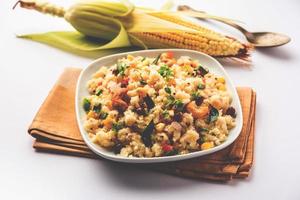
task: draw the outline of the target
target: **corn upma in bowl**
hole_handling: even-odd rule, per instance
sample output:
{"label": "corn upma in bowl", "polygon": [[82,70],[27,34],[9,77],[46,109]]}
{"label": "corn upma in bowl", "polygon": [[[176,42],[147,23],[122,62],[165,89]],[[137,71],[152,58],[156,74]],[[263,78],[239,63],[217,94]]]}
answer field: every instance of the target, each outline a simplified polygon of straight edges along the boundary
{"label": "corn upma in bowl", "polygon": [[101,156],[115,161],[143,163],[148,162],[164,162],[191,158],[209,154],[224,148],[233,142],[238,136],[242,127],[242,113],[240,103],[235,88],[221,65],[214,59],[207,55],[189,50],[171,49],[165,50],[148,50],[118,54],[98,59],[89,66],[82,72],[78,81],[76,96],[76,111],[79,127],[84,140],[93,152]]}

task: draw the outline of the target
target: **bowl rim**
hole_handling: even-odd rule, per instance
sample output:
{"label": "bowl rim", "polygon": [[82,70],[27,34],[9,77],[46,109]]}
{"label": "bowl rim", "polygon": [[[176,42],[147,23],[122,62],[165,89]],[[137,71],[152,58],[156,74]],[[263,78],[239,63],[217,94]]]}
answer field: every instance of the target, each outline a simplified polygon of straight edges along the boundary
{"label": "bowl rim", "polygon": [[[240,134],[242,130],[243,120],[243,115],[240,101],[239,97],[237,93],[236,87],[222,65],[214,58],[204,53],[192,50],[182,49],[152,49],[150,50],[145,50],[125,52],[102,57],[95,60],[82,70],[77,81],[76,87],[75,98],[75,105],[76,119],[79,130],[82,137],[84,141],[90,149],[97,155],[110,160],[115,161],[129,163],[155,163],[168,162],[189,159],[206,155],[219,151],[225,148],[234,142]],[[234,100],[236,100],[238,114],[241,115],[240,122],[236,124],[235,130],[236,134],[232,136],[230,142],[228,138],[221,144],[217,146],[210,149],[193,152],[187,154],[179,155],[156,157],[147,158],[145,157],[125,157],[115,154],[111,155],[100,150],[108,151],[98,145],[93,143],[84,129],[80,113],[81,104],[79,96],[79,91],[82,86],[82,79],[89,68],[101,61],[108,59],[112,59],[116,57],[125,56],[129,54],[133,54],[138,56],[139,53],[157,52],[158,53],[169,52],[169,51],[173,52],[198,54],[198,55],[203,56],[211,60],[215,63],[217,68],[222,71],[226,79],[227,84],[230,84],[234,89],[230,91]],[[81,99],[83,98],[81,95]]]}

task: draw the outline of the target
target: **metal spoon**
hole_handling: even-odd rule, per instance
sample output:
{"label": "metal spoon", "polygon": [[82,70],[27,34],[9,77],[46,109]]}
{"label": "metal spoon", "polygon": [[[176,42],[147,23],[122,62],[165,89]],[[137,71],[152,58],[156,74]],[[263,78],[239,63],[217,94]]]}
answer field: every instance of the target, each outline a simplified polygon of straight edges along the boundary
{"label": "metal spoon", "polygon": [[235,28],[242,32],[245,35],[246,39],[256,47],[262,47],[260,48],[267,47],[274,47],[283,45],[291,41],[291,38],[288,36],[280,33],[270,32],[250,32],[246,30],[246,29],[235,23],[231,20],[226,20],[226,19],[210,15],[207,14],[203,11],[196,10],[186,5],[179,5],[177,9],[182,12],[188,14],[186,15],[192,16],[198,18],[205,19],[207,18],[222,22]]}

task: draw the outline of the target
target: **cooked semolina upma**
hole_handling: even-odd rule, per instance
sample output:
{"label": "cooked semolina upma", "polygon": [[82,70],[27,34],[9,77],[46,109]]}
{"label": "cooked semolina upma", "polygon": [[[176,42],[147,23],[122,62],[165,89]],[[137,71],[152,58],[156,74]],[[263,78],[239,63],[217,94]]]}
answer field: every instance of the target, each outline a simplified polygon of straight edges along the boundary
{"label": "cooked semolina upma", "polygon": [[113,66],[100,66],[98,70],[88,82],[88,90],[90,95],[83,99],[83,107],[86,112],[84,127],[93,142],[119,155],[127,157],[156,157],[182,154],[209,149],[219,145],[225,141],[229,134],[229,130],[235,127],[235,120],[236,114],[235,110],[231,105],[232,98],[226,87],[225,79],[212,73],[197,60],[184,56],[176,59],[170,51],[153,58],[128,56],[120,59]]}

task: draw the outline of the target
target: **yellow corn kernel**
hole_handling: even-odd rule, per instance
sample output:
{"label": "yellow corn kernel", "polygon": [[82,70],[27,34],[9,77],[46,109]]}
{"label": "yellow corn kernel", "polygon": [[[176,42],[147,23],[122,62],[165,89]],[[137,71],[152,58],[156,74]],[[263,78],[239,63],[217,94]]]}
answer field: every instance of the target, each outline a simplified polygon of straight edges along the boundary
{"label": "yellow corn kernel", "polygon": [[97,84],[94,80],[93,82],[89,84],[89,88],[96,89],[98,85]]}
{"label": "yellow corn kernel", "polygon": [[94,118],[96,118],[96,113],[93,111],[89,111],[87,115],[87,119]]}
{"label": "yellow corn kernel", "polygon": [[224,91],[226,90],[226,86],[224,85],[220,85],[218,88],[219,90]]}
{"label": "yellow corn kernel", "polygon": [[127,59],[130,61],[134,60],[134,56],[131,55],[127,55]]}
{"label": "yellow corn kernel", "polygon": [[201,150],[206,150],[214,147],[214,143],[212,142],[203,142],[205,143],[201,144]]}
{"label": "yellow corn kernel", "polygon": [[192,73],[194,69],[189,65],[184,65],[183,68],[184,70],[190,73]]}
{"label": "yellow corn kernel", "polygon": [[217,80],[217,82],[221,83],[225,83],[225,79],[222,77],[218,77]]}
{"label": "yellow corn kernel", "polygon": [[108,129],[112,128],[113,120],[109,115],[107,118],[102,121],[104,127]]}

